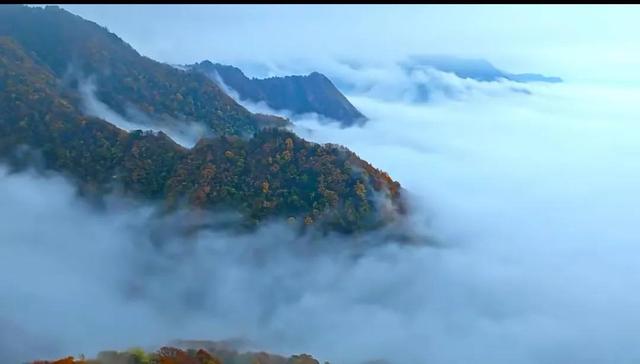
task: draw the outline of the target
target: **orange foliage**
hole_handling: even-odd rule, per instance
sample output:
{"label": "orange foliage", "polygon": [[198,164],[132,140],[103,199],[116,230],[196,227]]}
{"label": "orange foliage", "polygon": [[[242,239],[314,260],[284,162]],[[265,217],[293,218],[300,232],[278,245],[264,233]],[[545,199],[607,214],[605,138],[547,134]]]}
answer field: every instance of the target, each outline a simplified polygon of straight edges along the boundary
{"label": "orange foliage", "polygon": [[52,361],[42,360],[38,360],[31,363],[33,364],[86,364],[86,360],[75,360],[73,356],[68,357]]}

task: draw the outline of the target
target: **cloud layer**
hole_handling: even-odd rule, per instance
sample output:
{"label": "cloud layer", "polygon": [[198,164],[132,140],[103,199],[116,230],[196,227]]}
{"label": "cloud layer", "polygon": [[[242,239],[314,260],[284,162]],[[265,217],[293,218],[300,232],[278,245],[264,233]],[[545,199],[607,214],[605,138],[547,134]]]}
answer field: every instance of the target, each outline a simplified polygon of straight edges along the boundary
{"label": "cloud layer", "polygon": [[[481,88],[464,88],[463,98],[437,98],[425,104],[397,95],[392,87],[350,96],[352,103],[371,119],[365,126],[343,129],[310,116],[294,119],[296,132],[312,141],[342,143],[401,182],[412,198],[411,224],[434,244],[407,246],[389,243],[361,250],[380,237],[372,234],[353,241],[331,237],[320,241],[298,236],[281,223],[266,226],[256,233],[240,235],[217,227],[189,234],[200,219],[189,214],[162,216],[153,207],[115,199],[100,210],[77,198],[71,185],[59,176],[42,177],[33,173],[0,174],[0,217],[6,224],[0,231],[0,256],[6,258],[0,269],[0,362],[79,353],[92,354],[102,349],[160,345],[172,339],[205,339],[246,338],[254,348],[287,354],[307,352],[336,364],[359,364],[367,360],[383,359],[393,363],[485,363],[632,362],[639,359],[640,295],[635,293],[639,275],[637,234],[640,170],[639,115],[636,105],[640,88],[572,83],[560,85],[531,85],[532,95],[510,92],[493,93]],[[234,216],[207,216],[204,221],[233,221]],[[503,84],[486,84],[489,89],[504,90]],[[400,86],[404,79],[385,76]]]}

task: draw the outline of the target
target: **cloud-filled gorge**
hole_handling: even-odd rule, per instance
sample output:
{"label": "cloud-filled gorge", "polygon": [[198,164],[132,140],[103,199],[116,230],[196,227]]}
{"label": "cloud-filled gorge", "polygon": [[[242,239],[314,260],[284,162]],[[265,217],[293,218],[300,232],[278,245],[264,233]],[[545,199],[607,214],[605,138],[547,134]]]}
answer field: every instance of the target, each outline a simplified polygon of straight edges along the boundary
{"label": "cloud-filled gorge", "polygon": [[0,362],[9,362],[77,353],[94,354],[101,349],[161,345],[173,339],[211,339],[244,338],[255,349],[284,353],[312,352],[319,360],[348,364],[380,359],[393,363],[488,363],[631,362],[640,358],[637,339],[640,334],[640,296],[635,292],[639,276],[637,234],[640,198],[636,191],[640,178],[639,113],[634,105],[640,94],[640,88],[566,84],[528,86],[533,94],[512,93],[496,97],[478,91],[461,100],[444,99],[425,104],[352,95],[349,99],[371,120],[363,127],[344,128],[309,118],[296,120],[295,132],[313,141],[343,144],[400,181],[412,198],[411,223],[431,241],[424,245],[383,244],[352,254],[347,241],[331,238],[316,243],[297,236],[284,224],[269,224],[253,234],[237,234],[214,228],[190,236],[179,232],[189,218],[179,215],[159,216],[152,206],[114,200],[99,210],[76,196],[73,187],[59,176],[41,176],[32,171],[12,175],[4,168],[0,178],[1,254],[0,277]]}

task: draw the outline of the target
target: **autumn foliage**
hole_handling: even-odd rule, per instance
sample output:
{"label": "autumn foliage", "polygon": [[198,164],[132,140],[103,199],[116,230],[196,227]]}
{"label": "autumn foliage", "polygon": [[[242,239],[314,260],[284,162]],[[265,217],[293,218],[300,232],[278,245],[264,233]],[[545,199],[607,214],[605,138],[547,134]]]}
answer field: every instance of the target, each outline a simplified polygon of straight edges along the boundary
{"label": "autumn foliage", "polygon": [[203,139],[192,149],[183,148],[164,134],[138,131],[128,133],[103,120],[85,116],[74,105],[73,92],[58,87],[55,76],[31,57],[12,39],[0,37],[0,77],[3,91],[0,95],[0,156],[15,165],[31,163],[15,152],[25,146],[38,153],[39,162],[46,168],[62,172],[79,182],[84,193],[101,194],[118,190],[132,196],[163,201],[171,208],[184,204],[204,209],[230,209],[240,211],[255,223],[270,217],[294,217],[308,225],[319,221],[322,227],[343,232],[350,232],[375,227],[386,222],[377,214],[376,193],[400,206],[398,197],[399,185],[345,148],[334,145],[320,145],[303,140],[291,132],[276,128],[268,128],[255,132],[252,137],[222,136],[212,139]]}
{"label": "autumn foliage", "polygon": [[[258,128],[256,120],[265,120],[265,116],[255,116],[234,103],[204,76],[177,70],[142,57],[119,38],[94,24],[57,8],[36,9],[18,6],[0,7],[0,18],[8,21],[0,25],[0,159],[16,168],[35,166],[63,173],[75,181],[84,195],[99,196],[113,192],[140,199],[160,201],[168,209],[186,206],[209,211],[229,210],[242,212],[250,226],[271,218],[282,218],[300,225],[347,233],[376,228],[387,223],[403,210],[399,184],[345,148],[337,145],[311,143],[282,128]],[[216,138],[202,139],[191,150],[178,145],[165,134],[140,131],[126,132],[101,119],[86,116],[82,111],[78,90],[64,80],[65,64],[72,59],[80,60],[84,72],[109,70],[98,96],[116,110],[129,101],[152,116],[159,112],[177,118],[185,117],[199,121],[218,134]],[[58,38],[68,39],[53,50],[48,46]],[[16,23],[13,17],[25,20]],[[181,95],[174,100],[173,93]]]}
{"label": "autumn foliage", "polygon": [[279,355],[275,355],[262,352],[256,353],[249,352],[245,353],[240,353],[234,350],[223,350],[218,353],[211,353],[204,349],[191,349],[185,350],[173,347],[165,346],[152,353],[144,353],[139,350],[120,352],[113,351],[101,352],[96,359],[83,359],[77,360],[72,357],[68,357],[53,361],[33,361],[32,364],[319,364],[319,362],[310,355],[306,354],[294,355],[288,358]]}
{"label": "autumn foliage", "polygon": [[9,36],[24,47],[59,79],[72,83],[74,79],[72,75],[92,76],[98,86],[98,98],[116,111],[122,114],[131,106],[155,118],[187,119],[197,121],[219,134],[245,135],[256,132],[265,118],[253,114],[238,104],[214,83],[205,76],[196,72],[186,72],[142,56],[128,44],[107,29],[55,6],[35,7],[5,5],[0,8],[0,36]]}

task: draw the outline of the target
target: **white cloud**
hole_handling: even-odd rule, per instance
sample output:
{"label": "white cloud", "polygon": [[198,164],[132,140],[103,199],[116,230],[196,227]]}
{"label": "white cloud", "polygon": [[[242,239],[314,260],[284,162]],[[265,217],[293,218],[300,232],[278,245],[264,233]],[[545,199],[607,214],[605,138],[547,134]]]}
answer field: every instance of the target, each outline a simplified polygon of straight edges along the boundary
{"label": "white cloud", "polygon": [[204,125],[187,120],[177,120],[167,117],[163,119],[156,116],[151,117],[139,110],[132,104],[126,106],[127,112],[126,117],[113,110],[107,105],[98,99],[96,95],[96,89],[95,78],[91,77],[86,79],[81,79],[79,83],[79,92],[82,97],[83,107],[83,111],[88,115],[98,117],[126,131],[143,130],[151,130],[157,132],[163,132],[180,145],[187,148],[191,148],[203,137],[213,135]]}
{"label": "white cloud", "polygon": [[[580,78],[624,76],[632,68],[630,39],[637,35],[637,16],[632,8],[538,7],[480,8],[376,8],[368,12],[350,7],[332,23],[336,8],[306,9],[260,7],[188,8],[158,8],[142,22],[138,17],[149,8],[86,8],[78,13],[97,18],[149,55],[176,63],[189,63],[204,58],[230,62],[257,57],[273,60],[285,74],[311,68],[348,78],[363,88],[348,96],[370,120],[364,127],[344,128],[309,117],[296,118],[295,131],[310,140],[343,144],[402,183],[412,198],[411,225],[438,245],[403,247],[389,243],[356,253],[346,247],[362,247],[363,243],[331,238],[311,243],[279,224],[267,225],[255,234],[239,235],[216,227],[187,238],[179,233],[200,222],[190,215],[157,216],[153,207],[113,201],[101,211],[77,199],[68,183],[58,177],[43,179],[32,174],[0,175],[0,243],[0,362],[12,362],[32,354],[47,357],[139,345],[159,345],[171,339],[247,337],[257,349],[286,353],[307,352],[332,363],[353,364],[381,357],[393,363],[620,363],[639,361],[640,309],[637,225],[640,220],[639,87],[602,84],[529,85],[532,95],[510,92],[508,83],[473,83],[437,74],[401,75],[391,62],[410,53],[451,53],[462,48],[468,55],[507,60],[495,65],[512,72],[535,71],[564,77],[572,72]],[[352,58],[375,59],[359,71],[323,59],[294,68],[282,59],[338,52]],[[412,91],[424,78],[459,97],[439,97],[427,104],[413,102]],[[97,112],[117,124],[131,120]],[[360,237],[376,241],[378,234]],[[628,67],[615,67],[621,59]]]}
{"label": "white cloud", "polygon": [[9,222],[0,232],[2,254],[8,264],[0,265],[1,319],[16,333],[0,352],[7,357],[20,357],[19,348],[27,342],[30,353],[58,355],[140,345],[159,345],[173,339],[202,339],[247,338],[256,349],[287,353],[308,352],[333,363],[358,364],[368,359],[383,358],[391,362],[468,363],[630,362],[638,359],[639,295],[635,294],[638,249],[636,230],[640,200],[636,191],[640,177],[640,150],[635,102],[640,90],[569,84],[533,86],[533,95],[510,94],[497,98],[479,91],[470,93],[464,101],[444,99],[427,105],[354,96],[351,101],[372,119],[366,126],[344,129],[312,119],[297,119],[296,131],[311,140],[344,144],[401,182],[410,192],[414,208],[411,217],[414,228],[436,238],[440,246],[404,247],[388,243],[354,254],[348,247],[363,245],[343,239],[325,239],[310,245],[279,224],[266,226],[256,234],[238,235],[215,228],[187,239],[178,232],[197,222],[190,216],[157,217],[149,206],[116,205],[98,212],[76,199],[66,182],[25,174],[0,177],[1,219]]}

